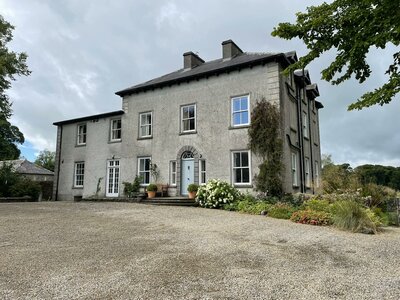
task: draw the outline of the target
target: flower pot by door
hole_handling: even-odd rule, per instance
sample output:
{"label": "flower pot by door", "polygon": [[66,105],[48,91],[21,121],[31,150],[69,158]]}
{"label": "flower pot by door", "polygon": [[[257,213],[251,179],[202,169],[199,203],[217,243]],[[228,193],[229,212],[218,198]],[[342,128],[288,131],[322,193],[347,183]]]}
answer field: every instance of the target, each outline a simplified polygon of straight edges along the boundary
{"label": "flower pot by door", "polygon": [[149,191],[147,192],[148,194],[148,198],[154,198],[156,196],[156,192],[154,191]]}
{"label": "flower pot by door", "polygon": [[191,199],[195,199],[197,192],[188,192],[189,198]]}

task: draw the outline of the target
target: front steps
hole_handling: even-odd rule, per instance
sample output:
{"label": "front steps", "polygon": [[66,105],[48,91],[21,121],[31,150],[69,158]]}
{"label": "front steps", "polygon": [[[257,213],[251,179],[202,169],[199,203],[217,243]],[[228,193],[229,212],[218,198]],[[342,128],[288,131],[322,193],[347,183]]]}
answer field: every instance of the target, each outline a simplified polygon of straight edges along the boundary
{"label": "front steps", "polygon": [[194,199],[190,199],[187,197],[159,197],[142,199],[138,198],[122,198],[124,197],[113,198],[80,198],[75,199],[76,202],[80,201],[103,202],[131,202],[151,205],[155,205],[176,206],[198,206]]}
{"label": "front steps", "polygon": [[140,201],[139,203],[153,205],[157,205],[176,206],[197,206],[197,204],[194,199],[190,199],[186,197],[157,197],[149,199],[149,198]]}

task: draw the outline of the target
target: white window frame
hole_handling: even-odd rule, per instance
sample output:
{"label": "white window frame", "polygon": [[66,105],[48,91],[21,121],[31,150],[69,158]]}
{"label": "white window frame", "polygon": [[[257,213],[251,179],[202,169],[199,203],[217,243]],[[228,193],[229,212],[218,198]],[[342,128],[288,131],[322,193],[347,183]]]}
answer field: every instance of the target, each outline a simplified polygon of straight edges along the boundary
{"label": "white window frame", "polygon": [[[153,125],[152,127],[153,121],[153,112],[151,111],[147,111],[149,112],[143,112],[139,114],[139,137],[142,138],[148,138],[152,137],[153,133]],[[142,122],[142,116],[148,116],[146,115],[150,115],[150,123],[146,123],[144,125]],[[142,128],[146,128],[144,127],[149,128],[150,134],[142,135]],[[147,118],[146,119],[147,121]]]}
{"label": "white window frame", "polygon": [[[106,192],[106,196],[109,197],[118,197],[119,193],[121,175],[120,172],[120,160],[116,159],[114,160],[108,160],[107,163],[107,173]],[[112,189],[110,192],[110,178],[112,181]],[[112,174],[112,178],[110,177],[111,173],[110,170],[113,169]]]}
{"label": "white window frame", "polygon": [[293,152],[291,154],[291,161],[292,179],[292,185],[296,187],[298,186],[298,180],[297,163],[297,153]]}
{"label": "white window frame", "polygon": [[[138,172],[137,173],[138,176],[142,176],[143,173],[147,173],[149,174],[148,179],[149,177],[149,182],[145,182],[146,178],[144,175],[142,181],[141,186],[147,186],[150,184],[151,178],[151,171],[150,173],[151,165],[151,157],[149,156],[145,156],[147,157],[138,157],[137,164],[138,162],[137,168]],[[140,164],[141,160],[145,160],[148,159],[150,160],[149,167],[149,168],[147,171],[146,169],[142,170],[140,168]],[[144,165],[145,167],[145,162]]]}
{"label": "white window frame", "polygon": [[[187,104],[189,105],[185,105],[181,106],[180,112],[180,116],[181,122],[180,121],[181,131],[182,133],[195,132],[196,132],[197,126],[197,109],[196,104]],[[191,118],[189,115],[189,117],[184,119],[183,116],[183,112],[185,108],[189,108],[190,107],[194,107],[194,117]],[[194,119],[194,129],[192,129],[184,130],[184,121],[189,120],[189,129],[190,127],[190,120]]]}
{"label": "white window frame", "polygon": [[308,115],[307,113],[303,111],[303,135],[305,138],[309,138],[309,128],[308,119]]}
{"label": "white window frame", "polygon": [[[231,126],[234,127],[239,127],[246,126],[250,125],[250,117],[251,119],[250,112],[250,95],[241,95],[243,96],[239,96],[233,97],[231,99]],[[247,112],[248,116],[248,120],[247,123],[234,124],[234,114],[237,113],[244,113],[242,112]],[[237,111],[234,110],[234,104],[235,100],[241,99],[243,98],[246,97],[247,99],[247,109],[245,110],[240,109]]]}
{"label": "white window frame", "polygon": [[317,161],[315,161],[315,184],[318,189],[320,185],[319,170],[319,162]]}
{"label": "white window frame", "polygon": [[[205,185],[207,182],[206,163],[206,160],[202,159],[200,159],[199,162],[199,184],[201,185]],[[203,181],[203,177],[204,175],[204,179]]]}
{"label": "white window frame", "polygon": [[[248,186],[252,184],[252,180],[251,163],[251,154],[250,150],[236,150],[231,152],[232,154],[231,153],[232,179],[232,183],[236,186]],[[236,182],[235,179],[235,170],[238,169],[245,169],[247,168],[249,172],[249,181],[247,182]],[[235,166],[235,164],[234,155],[237,153],[247,153],[248,157],[248,166]],[[242,178],[243,180],[243,175]]]}
{"label": "white window frame", "polygon": [[311,176],[310,159],[307,157],[305,157],[305,183],[307,188],[310,188],[311,186]]}
{"label": "white window frame", "polygon": [[[81,161],[79,162],[75,162],[74,167],[74,185],[72,185],[76,188],[83,188],[84,186],[84,180],[85,166],[85,162]],[[78,178],[79,175],[79,180]]]}
{"label": "white window frame", "polygon": [[[117,118],[119,119],[111,119],[110,122],[110,141],[114,142],[115,141],[121,141],[122,137],[122,123],[121,118]],[[115,127],[115,124],[118,124],[119,121],[119,127]],[[118,131],[119,133],[119,138],[114,136],[118,136]]]}
{"label": "white window frame", "polygon": [[170,185],[172,186],[176,186],[177,172],[177,162],[175,161],[170,161]]}
{"label": "white window frame", "polygon": [[[82,146],[82,145],[86,145],[87,135],[87,124],[85,123],[83,124],[78,124],[77,127],[77,145]],[[82,127],[82,131],[81,129]],[[84,127],[84,131],[83,129]]]}

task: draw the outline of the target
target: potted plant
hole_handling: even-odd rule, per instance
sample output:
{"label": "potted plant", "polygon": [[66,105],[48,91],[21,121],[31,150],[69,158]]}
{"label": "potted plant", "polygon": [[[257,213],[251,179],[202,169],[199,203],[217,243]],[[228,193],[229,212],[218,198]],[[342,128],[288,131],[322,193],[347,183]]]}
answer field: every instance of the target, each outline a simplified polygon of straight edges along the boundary
{"label": "potted plant", "polygon": [[198,189],[199,186],[196,184],[192,183],[191,185],[190,183],[187,189],[189,193],[189,197],[190,199],[194,199],[196,196]]}
{"label": "potted plant", "polygon": [[148,198],[154,198],[156,194],[157,190],[157,185],[155,184],[149,184],[147,187]]}

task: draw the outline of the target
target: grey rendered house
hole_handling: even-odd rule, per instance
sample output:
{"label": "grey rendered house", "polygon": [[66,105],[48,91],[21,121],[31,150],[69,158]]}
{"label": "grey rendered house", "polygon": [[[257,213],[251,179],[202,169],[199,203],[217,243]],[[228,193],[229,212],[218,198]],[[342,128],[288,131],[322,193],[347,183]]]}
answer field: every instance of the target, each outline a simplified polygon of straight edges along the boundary
{"label": "grey rendered house", "polygon": [[57,200],[72,199],[76,197],[123,197],[123,182],[128,181],[132,182],[137,174],[143,177],[143,187],[154,181],[150,173],[151,166],[157,165],[160,175],[156,183],[169,184],[169,195],[186,195],[188,183],[205,184],[209,179],[217,178],[228,182],[243,191],[253,192],[254,175],[258,173],[259,158],[248,150],[248,128],[251,121],[251,112],[257,100],[263,97],[279,106],[281,112],[282,136],[284,143],[284,192],[301,192],[314,193],[319,186],[320,168],[321,163],[318,110],[324,106],[315,98],[319,95],[317,86],[311,83],[308,71],[295,72],[287,77],[280,72],[297,60],[296,53],[245,53],[231,40],[222,42],[222,58],[206,62],[193,52],[183,53],[183,68],[171,73],[117,92],[122,99],[122,110],[53,123],[58,127],[54,195]]}

